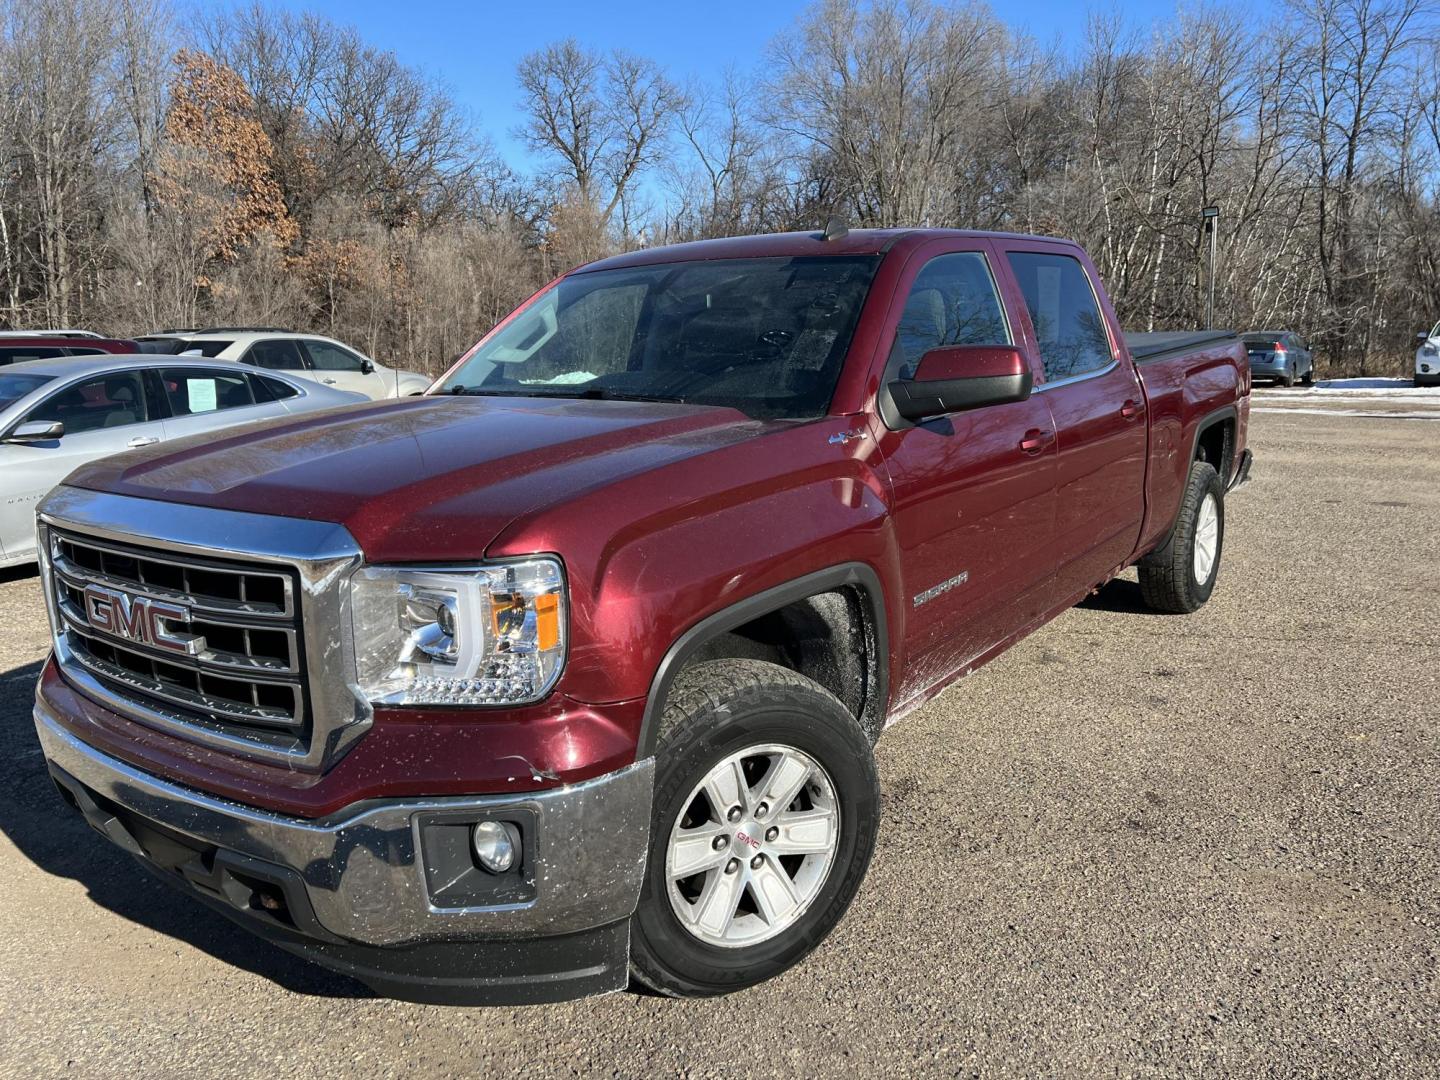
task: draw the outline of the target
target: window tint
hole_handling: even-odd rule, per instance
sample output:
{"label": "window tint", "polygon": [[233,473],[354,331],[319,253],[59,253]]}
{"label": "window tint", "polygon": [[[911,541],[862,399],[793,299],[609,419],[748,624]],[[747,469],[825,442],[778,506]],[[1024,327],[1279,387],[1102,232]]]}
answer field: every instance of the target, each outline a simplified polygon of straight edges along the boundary
{"label": "window tint", "polygon": [[897,341],[903,357],[898,378],[912,378],[923,353],[939,346],[956,345],[1010,344],[1010,338],[1003,312],[985,257],[977,252],[965,252],[939,256],[926,264],[911,287],[897,330]]}
{"label": "window tint", "polygon": [[88,347],[69,346],[64,350],[67,355],[73,356],[86,355],[104,355],[105,351],[101,349]]}
{"label": "window tint", "polygon": [[361,368],[361,358],[348,350],[323,341],[306,340],[301,343],[302,347],[308,354],[312,367],[316,370],[350,372],[358,372]]}
{"label": "window tint", "polygon": [[293,339],[270,339],[255,342],[243,358],[243,362],[259,367],[277,370],[304,370],[307,365]]}
{"label": "window tint", "polygon": [[26,417],[26,421],[62,422],[68,435],[118,427],[147,421],[146,399],[140,372],[127,372],[99,377],[61,390],[41,403]]}
{"label": "window tint", "polygon": [[237,372],[233,375],[206,370],[191,370],[167,368],[159,372],[167,396],[172,414],[178,417],[254,405],[254,399],[248,380],[244,372]]}
{"label": "window tint", "polygon": [[282,380],[268,376],[253,374],[250,377],[255,389],[255,396],[257,401],[277,401],[298,396],[299,391]]}
{"label": "window tint", "polygon": [[30,346],[0,346],[0,365],[22,362],[39,359],[49,359],[64,356],[65,350],[58,347]]}
{"label": "window tint", "polygon": [[1025,300],[1037,339],[1047,382],[1054,382],[1106,367],[1114,360],[1106,328],[1087,275],[1078,260],[1064,255],[1030,252],[1008,252],[1008,258]]}

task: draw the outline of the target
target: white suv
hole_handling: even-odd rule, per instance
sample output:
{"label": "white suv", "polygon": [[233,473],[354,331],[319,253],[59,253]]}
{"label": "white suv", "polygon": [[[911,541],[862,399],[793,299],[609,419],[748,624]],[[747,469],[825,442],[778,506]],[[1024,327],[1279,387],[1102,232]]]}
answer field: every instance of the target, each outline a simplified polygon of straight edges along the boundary
{"label": "white suv", "polygon": [[1427,334],[1419,334],[1420,344],[1415,354],[1414,386],[1425,386],[1440,385],[1440,322]]}
{"label": "white suv", "polygon": [[422,394],[432,381],[422,374],[389,368],[332,339],[317,335],[295,333],[272,328],[218,327],[195,332],[154,334],[138,340],[147,347],[176,355],[198,355],[213,359],[232,360],[313,380],[341,390],[361,393],[372,399],[400,397]]}

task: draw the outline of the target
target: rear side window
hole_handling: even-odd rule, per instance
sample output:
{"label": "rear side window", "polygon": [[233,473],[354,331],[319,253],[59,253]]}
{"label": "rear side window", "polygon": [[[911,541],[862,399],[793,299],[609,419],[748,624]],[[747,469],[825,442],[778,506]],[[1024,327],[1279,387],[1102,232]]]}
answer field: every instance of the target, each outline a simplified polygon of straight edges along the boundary
{"label": "rear side window", "polygon": [[166,393],[172,415],[180,417],[249,406],[256,403],[245,373],[239,371],[233,375],[207,370],[190,370],[175,368],[168,368],[160,370],[160,377]]}
{"label": "rear side window", "polygon": [[1052,253],[1016,251],[1007,255],[1030,314],[1047,382],[1055,382],[1105,368],[1113,361],[1110,342],[1099,306],[1085,270],[1076,258]]}
{"label": "rear side window", "polygon": [[257,401],[277,401],[298,396],[299,391],[282,380],[273,377],[257,374],[251,374],[250,379],[254,388],[255,396]]}
{"label": "rear side window", "polygon": [[68,346],[65,351],[69,356],[90,355],[104,355],[104,350],[96,348],[72,346]]}
{"label": "rear side window", "polygon": [[952,345],[1010,345],[1009,331],[985,256],[977,252],[962,252],[938,256],[927,263],[916,278],[907,297],[895,338],[903,357],[897,378],[912,379],[921,356],[930,349]]}
{"label": "rear side window", "polygon": [[258,367],[276,370],[304,370],[307,365],[293,339],[268,339],[255,342],[242,358],[243,362]]}
{"label": "rear side window", "polygon": [[65,349],[57,347],[33,346],[0,346],[0,365],[4,365],[40,359],[51,359],[66,355]]}

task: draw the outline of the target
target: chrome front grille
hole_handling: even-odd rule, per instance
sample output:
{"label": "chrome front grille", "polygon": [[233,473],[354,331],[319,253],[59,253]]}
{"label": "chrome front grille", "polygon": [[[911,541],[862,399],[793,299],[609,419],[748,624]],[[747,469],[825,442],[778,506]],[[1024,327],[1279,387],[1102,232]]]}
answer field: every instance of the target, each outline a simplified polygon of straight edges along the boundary
{"label": "chrome front grille", "polygon": [[310,772],[324,771],[370,727],[374,713],[356,687],[348,581],[362,561],[358,546],[343,525],[138,498],[63,486],[45,497],[38,510],[39,551],[58,665],[67,682],[98,704],[129,719],[216,750]]}
{"label": "chrome front grille", "polygon": [[[239,562],[163,552],[51,530],[49,552],[55,607],[73,660],[119,691],[141,695],[192,716],[197,722],[256,729],[256,733],[281,733],[292,738],[304,738],[308,716],[296,572]],[[186,614],[183,630],[193,647],[183,652],[147,639],[144,611],[149,603]],[[110,617],[109,605],[118,601],[133,621],[135,633],[126,633],[126,619]]]}

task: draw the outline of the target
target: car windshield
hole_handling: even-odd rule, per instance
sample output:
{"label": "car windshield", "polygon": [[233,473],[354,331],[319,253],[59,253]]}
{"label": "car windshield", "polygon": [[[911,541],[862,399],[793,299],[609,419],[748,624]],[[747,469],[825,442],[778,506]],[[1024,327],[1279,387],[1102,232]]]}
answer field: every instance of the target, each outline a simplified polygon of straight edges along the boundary
{"label": "car windshield", "polygon": [[52,380],[55,376],[35,374],[0,372],[0,411]]}
{"label": "car windshield", "polygon": [[434,392],[671,401],[732,407],[756,418],[813,418],[825,413],[859,314],[879,257],[827,257],[709,260],[577,273],[562,279],[478,347]]}

